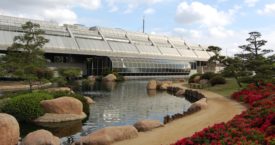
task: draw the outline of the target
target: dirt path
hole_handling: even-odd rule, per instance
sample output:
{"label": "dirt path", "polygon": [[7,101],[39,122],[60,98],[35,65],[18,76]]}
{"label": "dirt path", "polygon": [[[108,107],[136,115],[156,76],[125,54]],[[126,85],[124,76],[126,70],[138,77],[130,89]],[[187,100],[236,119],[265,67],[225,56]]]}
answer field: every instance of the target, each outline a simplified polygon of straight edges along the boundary
{"label": "dirt path", "polygon": [[[115,143],[114,145],[169,145],[175,142],[181,138],[190,136],[196,132],[201,130],[206,127],[210,126],[216,123],[224,122],[228,121],[238,114],[245,110],[244,106],[232,100],[226,98],[218,94],[204,90],[198,90],[202,93],[207,97],[208,108],[200,111],[196,113],[178,120],[176,120],[166,125],[162,128],[158,128],[152,131],[143,133],[139,133],[139,135],[136,139],[127,140]],[[183,88],[181,84],[173,84],[176,86]]]}
{"label": "dirt path", "polygon": [[[0,82],[0,91],[18,91],[25,90],[29,90],[29,85],[23,82]],[[35,89],[47,87],[51,86],[51,83],[44,83],[46,84],[38,85],[33,85],[33,89]]]}

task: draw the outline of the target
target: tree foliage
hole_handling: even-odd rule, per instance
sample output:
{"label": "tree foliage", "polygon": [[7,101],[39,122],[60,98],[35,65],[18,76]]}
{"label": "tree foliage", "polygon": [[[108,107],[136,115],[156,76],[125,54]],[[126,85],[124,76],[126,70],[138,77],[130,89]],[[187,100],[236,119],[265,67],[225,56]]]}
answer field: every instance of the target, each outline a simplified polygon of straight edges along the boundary
{"label": "tree foliage", "polygon": [[245,40],[250,44],[238,46],[243,50],[240,54],[235,54],[235,57],[227,57],[220,55],[221,48],[214,46],[210,46],[207,51],[211,51],[215,53],[215,55],[209,59],[209,62],[214,63],[220,63],[224,65],[225,67],[224,71],[228,76],[228,74],[235,78],[237,82],[240,87],[242,86],[241,84],[242,80],[246,80],[246,83],[250,78],[250,81],[256,82],[263,81],[268,81],[272,80],[273,76],[275,73],[275,55],[272,55],[268,57],[264,56],[274,50],[269,49],[265,49],[261,48],[268,42],[265,40],[260,40],[261,36],[261,33],[257,32],[251,32],[249,33],[250,37]]}
{"label": "tree foliage", "polygon": [[45,58],[44,57],[44,53],[42,50],[43,46],[50,41],[42,36],[45,32],[44,31],[40,29],[40,25],[30,22],[26,22],[26,23],[22,25],[22,27],[24,34],[20,35],[14,37],[13,43],[7,50],[7,54],[3,57],[1,59],[1,66],[2,74],[6,76],[11,77],[21,78],[25,80],[29,83],[30,87],[30,89],[32,89],[33,81],[36,81],[40,79],[36,72],[37,70],[41,70],[45,68],[46,62]]}
{"label": "tree foliage", "polygon": [[245,52],[247,52],[242,56],[246,56],[255,57],[262,56],[268,53],[272,52],[272,50],[270,49],[263,49],[262,46],[263,46],[268,42],[265,40],[260,39],[262,35],[261,34],[260,32],[251,32],[249,33],[250,37],[245,40],[249,43],[248,44],[239,46],[239,48],[240,48]]}

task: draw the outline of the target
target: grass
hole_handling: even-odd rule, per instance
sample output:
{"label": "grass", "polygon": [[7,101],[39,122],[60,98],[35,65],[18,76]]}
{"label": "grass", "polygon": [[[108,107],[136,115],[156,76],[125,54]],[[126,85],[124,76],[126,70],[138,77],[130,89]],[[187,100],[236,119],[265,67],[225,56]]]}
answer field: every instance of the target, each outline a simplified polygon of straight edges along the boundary
{"label": "grass", "polygon": [[[237,81],[233,78],[226,78],[226,82],[227,80],[226,84],[221,85],[209,86],[204,89],[207,90],[208,90],[219,94],[223,96],[230,97],[230,95],[237,91],[241,90],[243,88],[240,88],[236,82]],[[246,86],[246,84],[242,84],[243,86],[244,89]]]}

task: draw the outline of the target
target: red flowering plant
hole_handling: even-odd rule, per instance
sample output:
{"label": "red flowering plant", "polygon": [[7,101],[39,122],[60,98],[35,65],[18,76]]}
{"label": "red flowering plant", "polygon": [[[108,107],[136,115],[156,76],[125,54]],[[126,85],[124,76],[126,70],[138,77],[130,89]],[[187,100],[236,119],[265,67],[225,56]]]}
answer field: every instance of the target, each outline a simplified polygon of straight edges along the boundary
{"label": "red flowering plant", "polygon": [[226,123],[215,124],[214,126],[206,128],[201,131],[196,133],[190,137],[184,138],[173,144],[176,145],[194,145],[199,144],[204,145],[208,144],[213,145],[251,145],[249,144],[258,145],[275,145],[275,85],[271,84],[265,84],[258,87],[253,84],[249,84],[247,88],[241,91],[237,92],[232,95],[232,98],[249,104],[248,110],[243,112],[239,115],[236,115],[233,119]]}

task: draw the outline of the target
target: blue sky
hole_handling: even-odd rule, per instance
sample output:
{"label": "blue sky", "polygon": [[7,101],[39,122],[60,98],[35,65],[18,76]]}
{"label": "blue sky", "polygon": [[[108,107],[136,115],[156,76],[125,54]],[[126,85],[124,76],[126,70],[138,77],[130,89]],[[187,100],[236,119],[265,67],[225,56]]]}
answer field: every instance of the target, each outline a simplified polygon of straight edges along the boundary
{"label": "blue sky", "polygon": [[142,17],[145,16],[146,22],[146,33],[174,36],[180,37],[188,43],[207,45],[216,45],[223,48],[223,53],[231,55],[239,51],[238,46],[244,44],[249,32],[254,31],[258,31],[262,33],[264,39],[268,40],[267,48],[275,48],[275,16],[275,0],[184,0],[61,0],[10,0],[8,1],[0,1],[0,14],[39,19],[50,21],[54,21],[60,24],[67,23],[73,24],[78,23],[83,24],[89,27],[94,26],[101,26],[115,28],[120,28],[132,31],[142,31]]}

